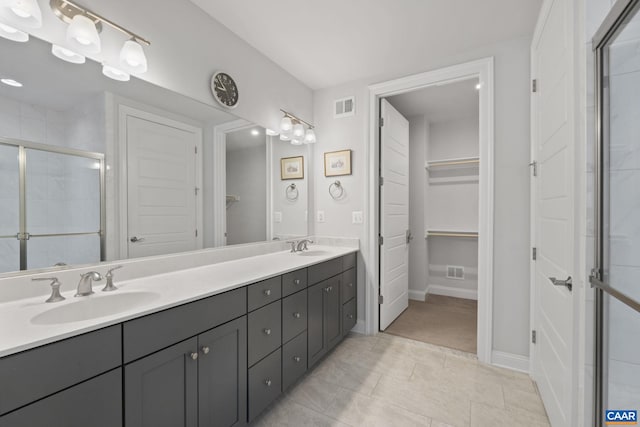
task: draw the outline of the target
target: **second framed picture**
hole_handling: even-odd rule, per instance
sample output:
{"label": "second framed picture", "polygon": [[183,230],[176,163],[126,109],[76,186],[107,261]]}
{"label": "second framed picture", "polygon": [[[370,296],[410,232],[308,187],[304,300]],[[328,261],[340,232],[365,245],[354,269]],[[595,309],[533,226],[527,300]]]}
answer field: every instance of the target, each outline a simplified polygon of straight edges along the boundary
{"label": "second framed picture", "polygon": [[340,150],[342,151],[328,152],[324,153],[324,167],[325,177],[341,176],[346,175],[352,175],[351,161],[352,155],[352,150]]}
{"label": "second framed picture", "polygon": [[281,158],[281,180],[304,179],[304,157],[302,156],[295,157]]}

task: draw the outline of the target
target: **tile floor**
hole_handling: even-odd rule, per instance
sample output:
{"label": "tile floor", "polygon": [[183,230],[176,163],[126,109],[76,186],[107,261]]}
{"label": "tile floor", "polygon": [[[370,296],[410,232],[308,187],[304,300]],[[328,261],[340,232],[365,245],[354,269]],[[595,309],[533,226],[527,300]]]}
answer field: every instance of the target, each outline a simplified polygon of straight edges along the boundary
{"label": "tile floor", "polygon": [[351,334],[311,372],[276,402],[254,422],[252,426],[360,426],[501,427],[527,427],[550,426],[546,414],[534,384],[527,375],[478,363],[473,355],[386,334],[379,334],[374,337]]}

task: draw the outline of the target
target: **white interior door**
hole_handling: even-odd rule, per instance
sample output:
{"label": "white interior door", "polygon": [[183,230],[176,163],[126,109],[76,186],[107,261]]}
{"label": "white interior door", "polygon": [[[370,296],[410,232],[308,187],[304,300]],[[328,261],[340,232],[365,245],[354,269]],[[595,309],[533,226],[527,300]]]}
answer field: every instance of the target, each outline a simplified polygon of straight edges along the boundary
{"label": "white interior door", "polygon": [[197,229],[197,180],[196,148],[200,143],[200,133],[171,126],[167,124],[128,115],[126,119],[128,203],[128,254],[129,258],[180,252],[197,249],[199,240]]}
{"label": "white interior door", "polygon": [[563,281],[573,275],[574,261],[574,164],[575,160],[574,139],[574,89],[572,40],[573,26],[570,0],[548,0],[545,4],[532,45],[532,69],[536,84],[532,107],[533,151],[537,165],[537,176],[534,180],[534,230],[537,258],[533,265],[534,304],[533,309],[533,328],[536,332],[536,342],[533,346],[533,374],[536,381],[551,423],[555,427],[573,425],[574,387],[574,366],[576,362],[574,343],[574,314],[573,291],[559,282],[553,282],[553,278]]}
{"label": "white interior door", "polygon": [[409,122],[393,106],[383,99],[381,105],[381,116],[384,124],[381,129],[381,175],[385,181],[380,193],[380,234],[384,240],[380,250],[380,293],[384,299],[380,307],[380,330],[386,329],[408,306],[408,277],[409,245],[407,236],[409,228]]}

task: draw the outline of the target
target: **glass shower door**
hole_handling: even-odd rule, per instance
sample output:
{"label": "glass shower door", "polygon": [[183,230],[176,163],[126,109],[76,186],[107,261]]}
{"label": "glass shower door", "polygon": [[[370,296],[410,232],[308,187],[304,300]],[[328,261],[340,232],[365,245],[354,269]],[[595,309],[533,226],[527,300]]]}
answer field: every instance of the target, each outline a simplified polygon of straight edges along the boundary
{"label": "glass shower door", "polygon": [[18,147],[0,144],[0,273],[11,271],[15,271],[20,269],[20,246],[17,237],[20,228],[19,223],[20,216],[19,211],[20,200],[19,179]]}

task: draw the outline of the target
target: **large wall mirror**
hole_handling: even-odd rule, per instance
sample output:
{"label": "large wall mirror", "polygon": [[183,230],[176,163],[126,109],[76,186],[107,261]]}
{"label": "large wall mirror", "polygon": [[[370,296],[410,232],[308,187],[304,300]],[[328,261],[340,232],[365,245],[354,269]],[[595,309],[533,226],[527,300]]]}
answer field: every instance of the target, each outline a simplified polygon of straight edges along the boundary
{"label": "large wall mirror", "polygon": [[306,174],[310,151],[307,146],[293,146],[266,135],[263,128],[219,109],[135,78],[128,82],[117,82],[102,75],[100,64],[90,61],[80,66],[61,61],[51,54],[51,45],[33,37],[28,43],[16,43],[0,38],[0,79],[10,79],[22,85],[0,84],[0,276],[35,269],[60,268],[72,265],[198,250],[232,244],[242,244],[307,235],[308,181]]}

